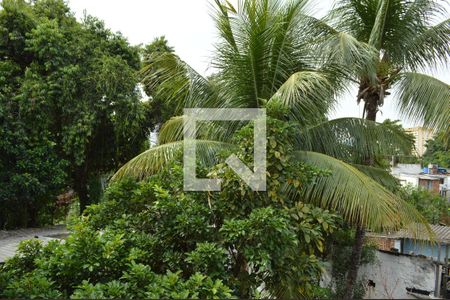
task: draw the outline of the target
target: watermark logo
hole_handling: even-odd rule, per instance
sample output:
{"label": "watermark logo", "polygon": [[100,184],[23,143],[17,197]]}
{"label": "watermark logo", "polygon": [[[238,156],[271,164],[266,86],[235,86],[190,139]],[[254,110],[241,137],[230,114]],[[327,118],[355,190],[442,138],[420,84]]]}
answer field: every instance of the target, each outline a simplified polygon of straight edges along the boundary
{"label": "watermark logo", "polygon": [[254,171],[249,168],[234,154],[230,155],[225,161],[240,178],[254,191],[266,191],[266,109],[248,108],[244,109],[240,108],[221,108],[217,109],[209,108],[190,108],[184,110],[185,119],[183,124],[184,136],[184,151],[183,155],[184,165],[184,191],[221,191],[221,179],[196,178],[196,126],[197,122],[206,121],[254,121]]}

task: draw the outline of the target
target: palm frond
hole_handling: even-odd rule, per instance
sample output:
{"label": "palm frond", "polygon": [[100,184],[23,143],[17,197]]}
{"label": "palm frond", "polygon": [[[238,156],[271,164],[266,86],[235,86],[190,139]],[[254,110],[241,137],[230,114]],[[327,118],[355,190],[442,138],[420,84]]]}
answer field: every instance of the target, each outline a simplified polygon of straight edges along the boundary
{"label": "palm frond", "polygon": [[350,164],[354,167],[387,189],[392,192],[396,192],[399,190],[400,184],[399,180],[393,176],[387,171],[383,169],[375,167],[365,165],[357,164]]}
{"label": "palm frond", "polygon": [[377,14],[378,4],[377,0],[358,1],[346,0],[337,0],[335,3],[327,17],[331,24],[337,31],[346,32],[353,36],[358,40],[368,43]]}
{"label": "palm frond", "polygon": [[219,33],[222,39],[226,41],[231,47],[235,48],[236,51],[238,51],[235,39],[233,34],[233,30],[231,25],[230,18],[228,11],[231,11],[231,13],[236,13],[236,9],[227,1],[223,2],[219,0],[215,0],[216,6],[214,9],[215,13],[214,14],[214,19]]}
{"label": "palm frond", "polygon": [[299,40],[299,31],[304,25],[304,12],[307,1],[292,1],[287,3],[282,12],[277,15],[275,22],[272,26],[276,26],[276,29],[273,34],[273,41],[271,45],[271,59],[270,63],[271,67],[268,76],[271,85],[270,90],[272,94],[283,84],[285,79],[291,74],[286,73],[291,71],[292,60],[292,54],[301,53],[301,46],[304,46],[305,41]]}
{"label": "palm frond", "polygon": [[157,97],[166,101],[177,108],[176,112],[181,114],[184,107],[209,107],[217,105],[217,96],[215,92],[214,87],[210,82],[177,56],[172,53],[156,53],[145,67],[141,71],[142,83],[154,91]]}
{"label": "palm frond", "polygon": [[319,61],[323,64],[333,64],[339,66],[341,74],[347,77],[353,77],[355,73],[359,77],[366,77],[372,81],[375,80],[374,74],[376,74],[376,65],[379,55],[377,50],[364,42],[359,41],[354,37],[348,33],[328,30],[328,34],[323,34],[313,42],[317,45],[315,49]]}
{"label": "palm frond", "polygon": [[[414,48],[421,48],[423,43],[423,48],[419,52],[424,64],[434,61],[430,56],[431,52],[442,54],[447,41],[442,44],[445,34],[441,34],[445,26],[437,26],[435,33],[432,27],[444,19],[448,19],[448,14],[441,1],[425,0],[404,1],[400,0],[367,0],[363,1],[343,0],[338,0],[336,5],[332,10],[329,17],[337,30],[347,32],[360,41],[365,42],[374,46],[388,56],[390,61],[398,67],[408,67],[409,62],[416,66],[419,62],[414,62],[414,57],[419,57],[412,53]],[[432,45],[433,41],[439,43]]]}
{"label": "palm frond", "polygon": [[309,64],[307,51],[308,45],[301,34],[303,12],[306,0],[295,0],[284,5],[280,0],[250,0],[239,2],[237,8],[232,7],[225,1],[219,1],[219,7],[214,14],[221,38],[216,45],[216,55],[213,65],[220,71],[217,77],[224,93],[223,101],[233,107],[261,107],[261,99],[269,99],[273,94],[290,75],[305,68]]}
{"label": "palm frond", "polygon": [[424,126],[437,130],[447,130],[450,120],[450,86],[442,81],[427,75],[418,73],[402,73],[396,85],[396,94],[397,104],[400,114],[407,119],[416,122],[422,122]]}
{"label": "palm frond", "polygon": [[378,49],[380,49],[382,45],[382,40],[385,33],[385,28],[386,20],[388,16],[389,4],[390,0],[380,0],[378,4],[376,18],[373,26],[371,32],[369,39],[368,44]]}
{"label": "palm frond", "polygon": [[[119,169],[110,180],[115,181],[125,177],[130,177],[140,179],[153,175],[161,171],[165,168],[175,159],[181,156],[183,149],[184,141],[176,141],[151,148],[135,157]],[[199,162],[205,165],[211,165],[217,162],[217,157],[219,153],[228,149],[233,149],[234,146],[230,144],[221,142],[206,140],[193,140],[192,143],[196,143],[197,154],[197,158]]]}
{"label": "palm frond", "polygon": [[[233,134],[239,128],[247,122],[226,122],[226,125],[222,122],[204,121],[200,122],[196,122],[194,135],[198,138],[204,140],[209,140],[226,142],[230,140]],[[183,140],[184,136],[184,126],[188,126],[193,123],[184,121],[189,117],[186,115],[179,116],[173,117],[163,124],[158,135],[158,144],[164,144]],[[192,131],[193,127],[188,130]]]}
{"label": "palm frond", "polygon": [[404,61],[403,64],[413,69],[423,68],[437,65],[440,63],[444,64],[449,61],[450,55],[450,19],[446,19],[438,24],[430,27],[421,33],[416,35],[413,39],[409,40],[403,48],[403,57]]}
{"label": "palm frond", "polygon": [[293,119],[303,124],[311,123],[312,120],[317,121],[318,118],[322,118],[325,113],[330,110],[334,101],[333,97],[335,93],[334,85],[324,73],[316,71],[301,71],[291,75],[288,79],[270,99],[269,101],[275,101],[280,103],[289,110]]}
{"label": "palm frond", "polygon": [[426,220],[410,205],[354,167],[341,161],[323,154],[312,152],[298,152],[298,158],[310,164],[333,171],[331,176],[317,178],[315,182],[307,185],[302,192],[305,201],[311,202],[322,207],[338,211],[349,222],[353,224],[357,224],[374,231],[381,231],[396,230],[412,224],[427,224]]}
{"label": "palm frond", "polygon": [[158,144],[161,145],[177,141],[183,140],[184,136],[184,126],[186,115],[176,116],[171,118],[162,125],[158,134]]}
{"label": "palm frond", "polygon": [[340,118],[332,120],[325,121],[314,126],[308,127],[301,126],[298,134],[296,137],[297,149],[318,152],[349,162],[357,163],[372,157],[383,155],[387,155],[402,154],[406,155],[410,154],[414,140],[400,128],[359,118]]}

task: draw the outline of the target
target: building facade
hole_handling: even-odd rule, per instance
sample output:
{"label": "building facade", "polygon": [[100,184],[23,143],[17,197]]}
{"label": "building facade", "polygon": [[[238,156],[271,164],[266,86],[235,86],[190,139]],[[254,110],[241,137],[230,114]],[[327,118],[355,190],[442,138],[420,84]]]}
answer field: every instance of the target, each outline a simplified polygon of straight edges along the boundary
{"label": "building facade", "polygon": [[434,137],[434,133],[433,130],[427,128],[421,127],[414,127],[412,128],[405,128],[405,131],[413,135],[415,139],[415,148],[413,151],[414,154],[419,157],[422,157],[426,150],[426,142]]}

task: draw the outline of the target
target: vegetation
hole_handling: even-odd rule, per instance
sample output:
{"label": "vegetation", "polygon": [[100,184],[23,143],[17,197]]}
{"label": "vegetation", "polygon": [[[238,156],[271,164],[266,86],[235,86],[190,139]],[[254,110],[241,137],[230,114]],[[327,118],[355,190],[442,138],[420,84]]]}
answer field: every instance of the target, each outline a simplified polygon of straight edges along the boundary
{"label": "vegetation", "polygon": [[423,156],[423,162],[426,167],[429,164],[438,164],[439,167],[450,168],[450,153],[449,148],[450,130],[446,132],[440,132],[436,137],[432,139],[427,141],[426,147],[426,151]]}
{"label": "vegetation", "polygon": [[29,3],[22,0],[4,0],[0,13],[0,50],[1,54],[0,69],[0,118],[2,126],[0,144],[0,184],[2,188],[0,194],[1,211],[0,228],[22,226],[37,226],[40,222],[38,215],[54,206],[56,195],[68,186],[73,187],[79,197],[81,210],[93,200],[93,192],[89,190],[89,182],[100,175],[110,171],[140,152],[146,140],[147,130],[142,125],[145,115],[136,87],[138,81],[137,72],[140,66],[138,49],[130,46],[122,36],[112,33],[97,19],[87,16],[81,24],[77,22],[67,6],[62,0],[42,0]]}
{"label": "vegetation", "polygon": [[[395,135],[391,142],[385,139],[388,135],[374,133],[373,128],[384,126],[374,123],[377,113],[393,85],[399,90],[398,96],[401,113],[410,119],[422,121],[425,125],[440,128],[447,126],[450,115],[448,104],[450,93],[448,85],[433,78],[416,72],[418,68],[446,61],[449,53],[448,36],[449,24],[447,20],[436,26],[432,26],[433,16],[443,14],[442,8],[433,1],[408,2],[396,1],[340,1],[325,20],[318,20],[304,14],[305,1],[294,1],[287,4],[268,0],[264,1],[243,1],[236,8],[226,1],[217,1],[215,20],[221,39],[216,48],[217,52],[213,64],[219,71],[213,78],[205,79],[174,55],[161,55],[145,73],[147,82],[155,82],[161,95],[179,107],[270,107],[278,105],[288,109],[282,119],[299,126],[299,132],[292,145],[299,150],[310,150],[324,154],[301,154],[300,159],[329,168],[334,175],[325,182],[306,187],[305,199],[327,207],[333,207],[357,228],[353,258],[348,278],[346,298],[350,298],[356,278],[368,216],[376,218],[370,221],[372,225],[384,223],[380,219],[386,217],[386,221],[400,220],[385,211],[375,213],[373,205],[385,205],[392,196],[377,183],[394,185],[375,160],[383,154],[391,155],[400,149],[407,153],[407,143],[401,134],[394,131],[395,126],[387,126]],[[140,177],[158,172],[182,146],[181,137],[182,116],[166,122],[160,133],[159,146],[145,152],[128,163],[117,173],[116,178],[126,174]],[[325,121],[324,115],[333,105],[343,86],[353,82],[359,85],[358,102],[363,100],[366,120],[350,119]],[[206,155],[213,153],[214,141],[227,142],[226,135],[240,126],[232,128],[212,130],[198,134]],[[367,191],[372,192],[369,205],[356,206],[357,196]],[[374,181],[364,178],[364,185],[344,184],[356,181],[363,171],[370,175]],[[399,214],[403,206],[395,206],[392,210]],[[351,167],[343,162],[357,164],[357,168]],[[330,155],[343,161],[333,160]]]}
{"label": "vegetation", "polygon": [[421,188],[415,188],[406,186],[408,187],[403,188],[404,198],[407,202],[411,204],[425,217],[430,224],[438,224],[443,223],[448,225],[449,221],[448,201],[444,198],[437,194]]}
{"label": "vegetation", "polygon": [[[148,125],[152,130],[158,129],[164,123],[172,117],[178,114],[176,111],[177,107],[166,101],[164,97],[160,96],[155,90],[159,81],[156,77],[152,83],[145,80],[145,76],[141,76],[141,81],[145,92],[149,97],[149,101],[145,102],[146,110],[146,120],[149,124]],[[150,70],[156,73],[159,71],[151,68],[155,59],[156,58],[161,55],[174,55],[174,49],[168,45],[168,42],[163,35],[162,37],[156,38],[142,49],[143,60],[141,70],[141,74],[144,74]]]}
{"label": "vegetation", "polygon": [[364,101],[365,118],[375,121],[377,113],[383,105],[391,89],[396,89],[396,97],[392,97],[389,101],[397,101],[399,113],[406,119],[420,122],[425,126],[438,129],[447,129],[450,116],[448,105],[450,94],[449,85],[430,76],[419,73],[423,68],[432,67],[448,61],[450,53],[449,40],[450,21],[445,9],[439,1],[401,1],[373,0],[365,1],[339,0],[325,21],[330,25],[323,24],[318,28],[323,34],[319,47],[325,60],[330,59],[336,63],[349,66],[345,75],[350,84],[356,82],[359,87],[357,102]]}
{"label": "vegetation", "polygon": [[[285,143],[292,130],[278,121],[271,120],[269,138],[273,141],[268,159],[269,193],[254,193],[225,165],[217,164],[213,171],[223,174],[223,191],[215,194],[183,192],[182,169],[178,162],[159,174],[140,182],[126,179],[110,187],[101,203],[89,207],[83,219],[73,229],[73,233],[63,242],[51,242],[45,247],[35,240],[22,244],[18,255],[6,262],[0,271],[0,296],[13,298],[20,297],[124,298],[170,297],[177,298],[284,297],[293,298],[313,296],[322,271],[319,257],[325,249],[325,238],[339,228],[339,217],[326,210],[282,197],[284,189],[297,188],[316,177],[329,176],[328,172],[321,171],[298,162],[289,143]],[[253,135],[250,125],[243,128],[235,138],[240,158],[247,160],[254,153],[247,140]],[[280,164],[288,167],[280,169]]]}
{"label": "vegetation", "polygon": [[[352,261],[352,247],[354,243],[355,235],[355,231],[345,225],[342,230],[336,231],[328,241],[327,249],[326,251],[329,255],[328,260],[331,264],[331,281],[329,284],[329,288],[331,291],[331,295],[327,298],[334,299],[344,299],[345,294],[347,293],[346,280],[350,265]],[[366,243],[363,245],[360,265],[370,265],[376,263],[376,246],[370,243]],[[357,281],[353,288],[352,293],[354,299],[364,299],[366,291],[367,283],[366,278],[362,278]]]}
{"label": "vegetation", "polygon": [[[388,173],[375,167],[367,168],[362,165],[365,159],[396,151],[409,153],[411,149],[411,139],[396,127],[356,118],[346,118],[328,121],[324,114],[333,107],[333,97],[341,88],[335,69],[329,66],[317,67],[302,54],[311,51],[308,36],[298,34],[299,30],[307,28],[304,22],[303,2],[287,5],[268,1],[246,1],[236,9],[227,4],[218,3],[215,19],[222,38],[214,62],[219,72],[209,79],[203,78],[173,53],[164,53],[157,55],[144,73],[146,82],[155,86],[155,93],[164,97],[169,103],[180,108],[191,107],[265,107],[271,116],[295,128],[296,132],[289,140],[299,160],[333,171],[333,175],[304,187],[302,199],[336,210],[352,223],[362,222],[366,226],[375,230],[384,227],[395,227],[412,220],[420,221],[420,217],[412,211],[408,211],[409,206],[377,182],[396,182]],[[159,145],[144,152],[130,161],[115,174],[114,179],[130,176],[140,178],[158,173],[181,152],[183,144],[183,121],[187,116],[177,116],[165,123],[159,133]],[[243,124],[204,123],[197,132],[198,156],[204,163],[216,161],[216,153],[227,147],[234,148],[230,138]],[[271,26],[278,22],[286,26]],[[399,212],[403,217],[400,223],[398,216]]]}
{"label": "vegetation", "polygon": [[[319,23],[316,30],[318,41],[317,53],[322,57],[322,61],[342,66],[344,81],[349,85],[355,84],[358,86],[357,103],[364,102],[364,116],[367,120],[376,121],[376,116],[394,87],[396,91],[396,97],[391,98],[396,101],[400,114],[407,119],[420,122],[426,127],[444,130],[448,130],[450,89],[449,85],[419,71],[425,68],[447,62],[450,56],[450,19],[445,9],[440,2],[431,0],[420,1],[382,0],[356,1],[352,0],[338,0],[327,18]],[[351,292],[356,278],[365,230],[363,224],[359,224],[352,255],[353,259],[348,278],[346,298],[352,298]],[[372,166],[376,163],[369,156],[364,164]]]}
{"label": "vegetation", "polygon": [[[0,298],[238,298],[361,297],[361,285],[356,282],[359,264],[370,262],[374,252],[364,242],[365,229],[374,231],[423,228],[420,224],[432,219],[444,211],[440,204],[430,209],[424,205],[434,200],[420,191],[398,193],[398,182],[388,172],[384,156],[411,154],[412,138],[395,122],[376,123],[376,115],[392,88],[398,90],[398,105],[403,116],[440,130],[448,130],[450,86],[416,71],[449,60],[449,20],[434,25],[437,17],[447,16],[435,1],[369,0],[365,1],[339,0],[328,16],[320,21],[306,14],[306,1],[246,0],[234,7],[229,1],[216,0],[214,18],[220,38],[212,64],[218,72],[206,79],[180,59],[162,36],[142,49],[130,46],[120,34],[112,34],[98,19],[88,16],[78,23],[63,0],[4,0],[0,14],[0,217],[0,228],[43,224],[42,216],[54,209],[53,198],[68,186],[75,188],[84,215],[72,225],[72,234],[64,241],[43,245],[35,240],[22,243],[17,255],[0,267]],[[222,179],[221,192],[184,193],[182,164],[184,108],[264,108],[267,112],[267,191],[255,192],[245,185],[224,161],[232,153],[253,168],[253,125],[245,122],[201,122],[196,131],[198,177]],[[357,102],[364,101],[365,118],[345,118],[330,120],[326,117],[347,87],[355,82],[359,87]],[[322,268],[321,257],[333,261],[334,291],[316,288]],[[115,174],[101,202],[94,205],[98,176],[115,170],[128,160]],[[149,129],[159,129],[158,144],[143,153]],[[139,85],[150,98],[147,102],[140,101]],[[430,151],[441,151],[437,144]]]}

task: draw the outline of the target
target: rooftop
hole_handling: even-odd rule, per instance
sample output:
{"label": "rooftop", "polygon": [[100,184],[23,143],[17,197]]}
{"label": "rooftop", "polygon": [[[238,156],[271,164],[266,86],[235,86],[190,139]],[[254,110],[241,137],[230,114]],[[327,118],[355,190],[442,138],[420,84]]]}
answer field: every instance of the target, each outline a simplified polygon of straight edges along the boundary
{"label": "rooftop", "polygon": [[[383,237],[393,239],[400,239],[404,238],[420,240],[426,241],[430,241],[432,240],[430,236],[423,226],[419,225],[420,229],[419,230],[419,234],[415,235],[409,230],[403,229],[399,231],[395,232],[381,233],[367,233],[367,236],[372,237]],[[436,225],[430,225],[431,229],[435,236],[434,241],[445,244],[450,244],[450,226]]]}

